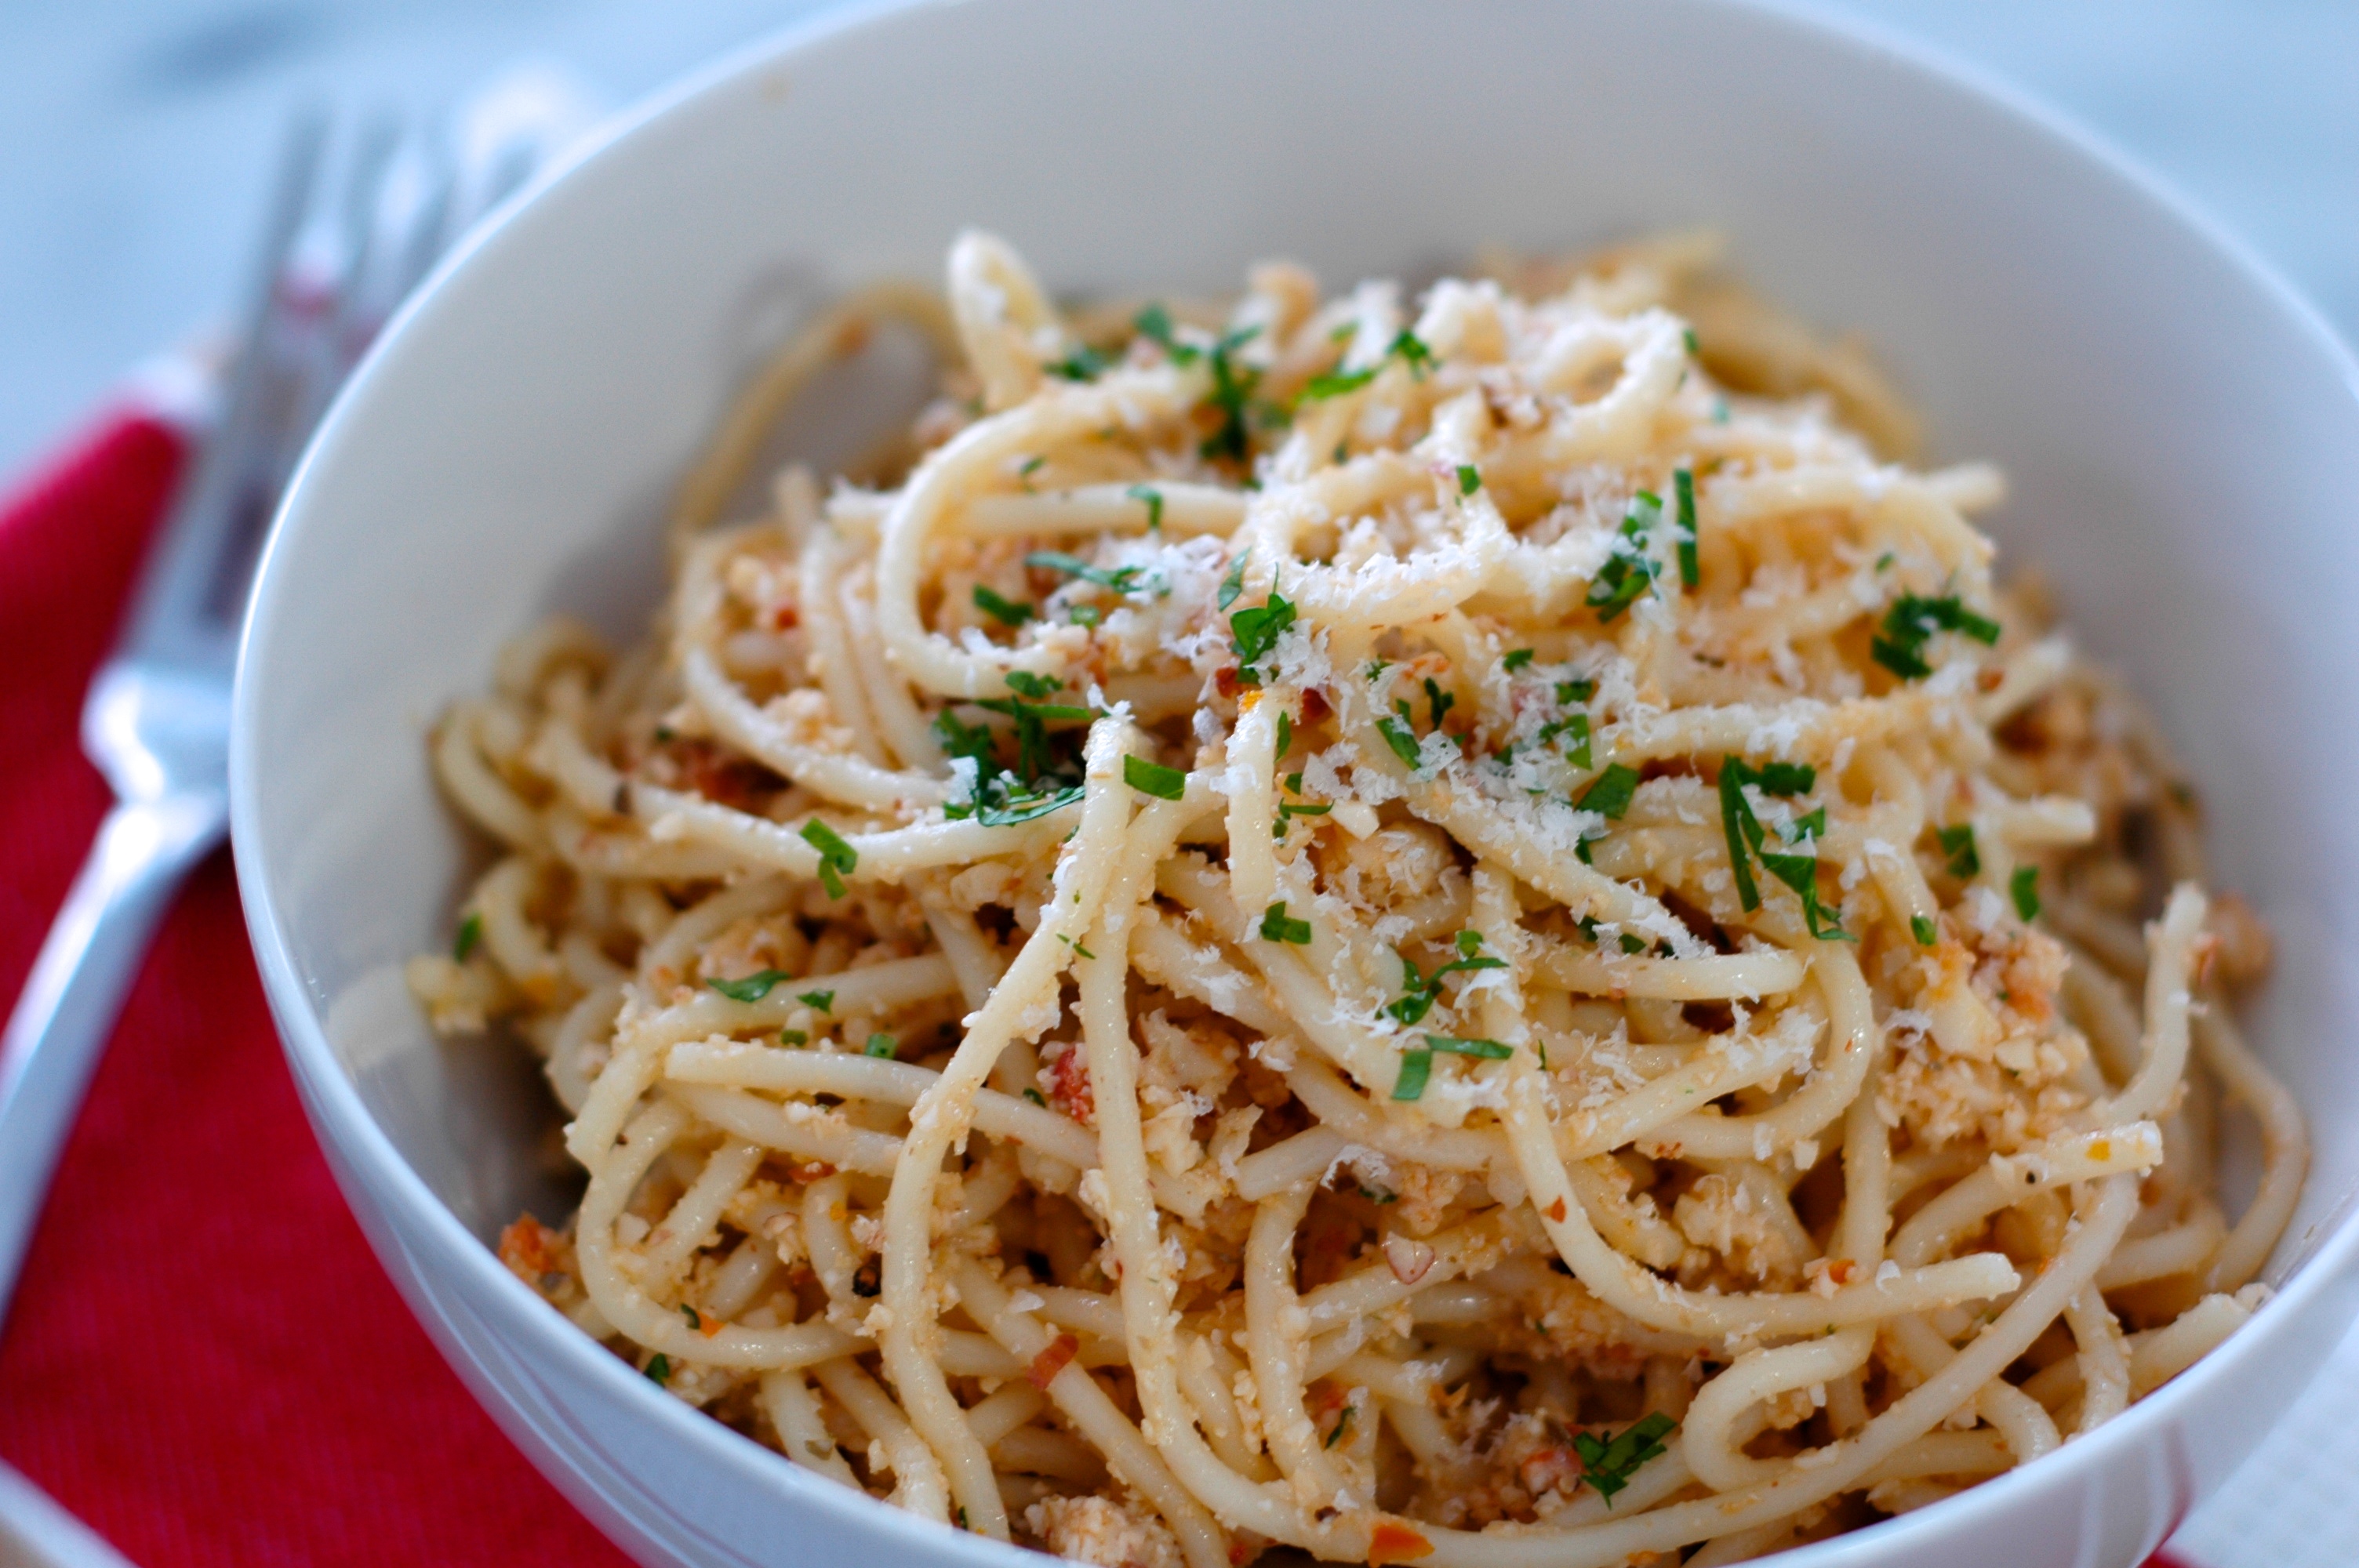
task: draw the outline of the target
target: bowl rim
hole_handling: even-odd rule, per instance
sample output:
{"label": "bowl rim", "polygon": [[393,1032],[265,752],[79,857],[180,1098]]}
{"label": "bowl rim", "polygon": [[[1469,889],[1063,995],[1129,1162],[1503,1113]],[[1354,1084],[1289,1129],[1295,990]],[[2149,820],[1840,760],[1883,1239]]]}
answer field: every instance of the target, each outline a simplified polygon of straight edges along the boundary
{"label": "bowl rim", "polygon": [[[1015,1566],[1038,1560],[1027,1550],[960,1531],[936,1536],[934,1522],[817,1476],[664,1392],[538,1300],[429,1187],[369,1111],[326,1035],[323,1005],[305,982],[267,871],[265,825],[257,800],[259,712],[271,677],[272,617],[292,533],[302,525],[316,471],[364,425],[358,407],[389,362],[481,256],[520,240],[520,225],[549,190],[731,85],[879,27],[975,5],[975,0],[845,0],[729,49],[608,118],[495,210],[446,254],[396,313],[332,403],[298,463],[272,521],[241,622],[230,750],[231,839],[246,921],[268,1000],[308,1116],[352,1205],[364,1186],[419,1267],[457,1271],[459,1289],[502,1338],[525,1344],[709,1460],[781,1488],[784,1507],[818,1506],[849,1530],[875,1533],[926,1560]],[[1779,28],[1805,47],[1897,70],[2014,123],[2058,157],[2113,181],[2227,264],[2228,276],[2276,311],[2357,396],[2359,360],[2318,308],[2248,243],[2112,141],[1994,71],[1882,22],[1799,0],[1675,0],[1695,13],[1734,15]],[[2148,1447],[2182,1408],[2241,1375],[2247,1361],[2359,1265],[2359,1209],[2348,1202],[2324,1219],[2300,1266],[2234,1336],[2102,1429],[1931,1506],[1796,1551],[1796,1568],[1954,1533],[2027,1494],[2114,1463],[2123,1449]]]}

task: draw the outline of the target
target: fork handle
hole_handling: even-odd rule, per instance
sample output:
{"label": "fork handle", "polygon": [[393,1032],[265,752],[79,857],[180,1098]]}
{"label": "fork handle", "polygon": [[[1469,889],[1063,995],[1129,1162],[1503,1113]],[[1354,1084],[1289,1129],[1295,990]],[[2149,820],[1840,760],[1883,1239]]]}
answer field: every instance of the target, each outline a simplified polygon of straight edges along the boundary
{"label": "fork handle", "polygon": [[227,803],[215,795],[114,805],[45,940],[0,1043],[0,1317],[5,1317],[33,1229],[64,1141],[156,926],[183,876],[223,836]]}

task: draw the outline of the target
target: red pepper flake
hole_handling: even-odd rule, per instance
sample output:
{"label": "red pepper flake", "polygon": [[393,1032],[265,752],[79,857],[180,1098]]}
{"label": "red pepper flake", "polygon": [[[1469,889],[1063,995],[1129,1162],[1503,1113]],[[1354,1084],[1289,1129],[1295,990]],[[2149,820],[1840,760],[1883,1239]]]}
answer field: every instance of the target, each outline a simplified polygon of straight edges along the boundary
{"label": "red pepper flake", "polygon": [[1046,1067],[1050,1100],[1060,1112],[1086,1126],[1094,1126],[1093,1095],[1083,1050],[1076,1044],[1051,1060]]}
{"label": "red pepper flake", "polygon": [[1079,1349],[1077,1340],[1071,1335],[1060,1334],[1032,1361],[1024,1373],[1026,1379],[1038,1389],[1045,1390],[1057,1376],[1075,1357]]}
{"label": "red pepper flake", "polygon": [[1302,691],[1302,723],[1306,726],[1317,724],[1329,716],[1332,711],[1331,706],[1318,688],[1309,687]]}
{"label": "red pepper flake", "polygon": [[1240,689],[1238,676],[1240,665],[1224,665],[1215,672],[1215,687],[1220,696],[1226,699],[1234,699]]}
{"label": "red pepper flake", "polygon": [[1547,1218],[1553,1222],[1561,1223],[1567,1218],[1568,1211],[1564,1198],[1560,1195],[1544,1212]]}
{"label": "red pepper flake", "polygon": [[1366,1561],[1370,1568],[1386,1568],[1386,1564],[1414,1561],[1430,1555],[1435,1549],[1430,1541],[1419,1530],[1399,1520],[1385,1517],[1377,1521],[1371,1532]]}

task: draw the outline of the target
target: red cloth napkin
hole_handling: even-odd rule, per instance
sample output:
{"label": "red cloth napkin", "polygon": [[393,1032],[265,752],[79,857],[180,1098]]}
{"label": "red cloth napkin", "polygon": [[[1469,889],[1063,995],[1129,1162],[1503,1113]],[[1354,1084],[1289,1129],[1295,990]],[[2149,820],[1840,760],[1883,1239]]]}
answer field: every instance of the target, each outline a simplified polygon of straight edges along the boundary
{"label": "red cloth napkin", "polygon": [[[163,924],[69,1143],[0,1343],[0,1454],[145,1568],[258,1568],[270,1564],[617,1565],[627,1561],[530,1468],[448,1369],[382,1273],[329,1173],[293,1090],[251,958],[227,854],[218,852],[199,870]],[[0,511],[0,999],[14,999],[110,799],[78,745],[79,708],[185,454],[182,436],[159,419],[134,414],[107,424]],[[2161,1553],[2147,1568],[2178,1568]]]}
{"label": "red cloth napkin", "polygon": [[[533,1471],[451,1373],[378,1268],[331,1176],[301,1111],[257,982],[226,852],[201,867],[163,924],[65,1153],[0,1344],[0,1454],[145,1568],[253,1568],[267,1564],[620,1564],[627,1561]],[[0,512],[0,1009],[11,1005],[110,798],[77,744],[80,707],[183,458],[184,439],[166,423],[134,414],[105,425]]]}

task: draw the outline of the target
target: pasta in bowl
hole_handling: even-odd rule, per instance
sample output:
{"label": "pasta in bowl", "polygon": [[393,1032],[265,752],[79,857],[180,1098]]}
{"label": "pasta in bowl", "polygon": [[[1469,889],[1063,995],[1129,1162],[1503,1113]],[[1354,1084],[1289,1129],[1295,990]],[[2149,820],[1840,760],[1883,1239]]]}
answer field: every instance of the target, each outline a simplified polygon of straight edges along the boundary
{"label": "pasta in bowl", "polygon": [[[2002,587],[1972,513],[2002,492],[1989,469],[1910,470],[1911,419],[1856,351],[1829,347],[1724,280],[1689,239],[1326,298],[1299,267],[1263,265],[1231,304],[1058,310],[1008,246],[972,232],[950,254],[948,298],[890,286],[828,311],[753,384],[675,508],[672,592],[649,642],[619,657],[566,622],[512,645],[490,697],[453,707],[432,741],[445,793],[505,849],[469,895],[451,956],[414,959],[408,983],[440,1028],[505,1022],[540,1053],[589,1186],[574,1216],[519,1218],[500,1254],[546,1300],[671,1391],[808,1467],[938,1520],[1098,1563],[1237,1564],[1281,1543],[1328,1560],[1487,1565],[1739,1561],[1927,1505],[2099,1426],[2234,1332],[2299,1192],[2307,1151],[2298,1108],[2240,1043],[2228,1001],[2267,968],[2268,935],[2240,902],[2206,892],[2193,795],[2144,713],[2061,635],[2038,586]],[[729,510],[765,434],[812,373],[890,316],[929,335],[945,361],[941,397],[832,490],[789,468],[751,522]],[[2227,1215],[2212,1150],[2223,1096],[2257,1115],[2268,1154],[2256,1196]]]}

